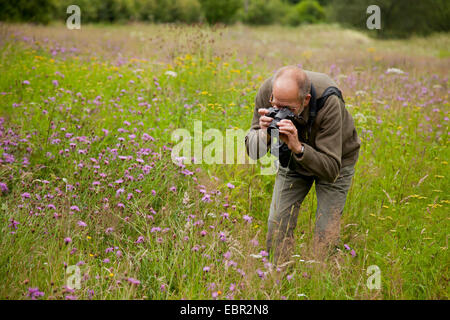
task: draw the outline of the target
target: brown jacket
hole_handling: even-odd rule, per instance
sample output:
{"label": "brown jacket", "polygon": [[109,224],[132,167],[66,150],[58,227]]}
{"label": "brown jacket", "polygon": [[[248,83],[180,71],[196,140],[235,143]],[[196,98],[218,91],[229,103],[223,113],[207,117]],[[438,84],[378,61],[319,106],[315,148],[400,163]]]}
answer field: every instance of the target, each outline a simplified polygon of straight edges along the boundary
{"label": "brown jacket", "polygon": [[[352,116],[345,107],[344,103],[335,95],[331,95],[326,101],[323,107],[319,111],[313,124],[311,131],[310,144],[305,143],[306,139],[306,125],[309,115],[309,105],[304,109],[300,116],[303,120],[300,127],[305,129],[299,131],[299,139],[305,147],[303,156],[299,158],[294,153],[292,159],[296,172],[308,176],[314,176],[333,183],[339,175],[341,167],[356,164],[358,157],[361,142],[357,134]],[[245,139],[246,148],[250,158],[256,160],[264,155],[271,145],[267,143],[267,131],[260,130],[258,108],[271,108],[270,100],[273,76],[265,80],[258,92],[255,101],[255,108],[251,128]],[[321,97],[325,89],[330,86],[338,86],[327,74],[305,71],[316,91],[317,99]],[[258,153],[256,148],[261,148]]]}

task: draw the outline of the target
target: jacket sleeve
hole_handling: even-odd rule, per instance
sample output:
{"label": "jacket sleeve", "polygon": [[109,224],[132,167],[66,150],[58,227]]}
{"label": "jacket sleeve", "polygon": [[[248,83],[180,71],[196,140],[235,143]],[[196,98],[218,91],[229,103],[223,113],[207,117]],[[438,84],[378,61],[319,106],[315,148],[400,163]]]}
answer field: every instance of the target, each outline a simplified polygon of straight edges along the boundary
{"label": "jacket sleeve", "polygon": [[315,139],[315,148],[309,145],[304,143],[304,152],[301,158],[293,154],[293,159],[304,168],[318,177],[328,182],[334,182],[338,178],[341,166],[342,148],[342,114],[339,97],[331,96],[327,100],[324,106],[315,119],[320,121],[317,133]]}
{"label": "jacket sleeve", "polygon": [[256,160],[264,156],[268,152],[270,145],[270,141],[271,140],[267,141],[267,131],[260,128],[259,123],[260,116],[258,112],[258,108],[270,108],[271,106],[269,101],[268,92],[270,97],[270,78],[268,78],[259,89],[255,99],[255,105],[251,127],[245,138],[245,144],[247,153],[251,159]]}

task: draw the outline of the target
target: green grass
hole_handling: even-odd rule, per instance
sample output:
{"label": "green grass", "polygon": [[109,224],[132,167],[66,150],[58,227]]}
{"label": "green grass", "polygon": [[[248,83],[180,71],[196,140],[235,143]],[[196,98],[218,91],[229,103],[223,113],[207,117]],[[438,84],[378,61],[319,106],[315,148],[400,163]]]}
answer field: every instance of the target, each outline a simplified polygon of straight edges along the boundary
{"label": "green grass", "polygon": [[[0,252],[0,297],[4,299],[28,299],[28,288],[39,288],[45,299],[63,299],[72,295],[82,299],[211,299],[305,299],[304,294],[310,299],[448,299],[449,159],[448,136],[448,57],[444,54],[449,37],[445,34],[428,38],[436,55],[422,52],[421,45],[426,39],[375,41],[355,32],[332,26],[293,28],[251,28],[239,26],[223,28],[158,26],[152,25],[113,26],[86,26],[82,32],[72,33],[61,26],[31,28],[26,25],[1,25],[2,42],[0,52],[0,115],[5,121],[0,126],[0,181],[7,184],[9,192],[1,195]],[[180,168],[170,160],[171,134],[176,128],[185,128],[193,135],[194,120],[202,120],[203,130],[239,128],[246,131],[250,126],[256,92],[263,80],[281,65],[302,63],[305,69],[327,72],[338,81],[363,143],[342,220],[341,240],[356,251],[356,258],[343,248],[320,265],[310,260],[316,202],[313,188],[303,203],[296,231],[295,263],[286,273],[274,271],[262,280],[255,270],[267,271],[264,262],[250,256],[265,249],[266,223],[275,176],[260,175],[259,165],[193,164]],[[81,288],[71,292],[64,287],[69,276],[64,267],[79,263],[82,277]],[[381,290],[368,290],[366,269],[375,264],[381,269]],[[390,67],[401,68],[407,75],[385,74]],[[205,189],[213,201],[204,203],[200,189]],[[233,264],[222,256],[229,250]],[[251,224],[245,222],[243,215],[254,217]],[[129,278],[139,279],[138,286],[128,282]],[[184,176],[182,169],[193,171],[193,175]],[[12,219],[19,222],[16,229],[10,226]],[[54,48],[66,48],[52,56]],[[166,74],[169,70],[177,73],[176,78]],[[16,161],[5,162],[11,153]],[[231,190],[226,185],[230,182],[237,187]],[[80,213],[69,208],[75,205],[79,207]],[[156,139],[144,139],[144,132]],[[134,157],[122,160],[115,155]],[[220,232],[225,233],[226,241],[221,240]],[[78,226],[81,219],[88,227]],[[35,37],[31,42],[22,36]],[[30,164],[23,165],[24,156]],[[22,198],[28,192],[32,198]]]}

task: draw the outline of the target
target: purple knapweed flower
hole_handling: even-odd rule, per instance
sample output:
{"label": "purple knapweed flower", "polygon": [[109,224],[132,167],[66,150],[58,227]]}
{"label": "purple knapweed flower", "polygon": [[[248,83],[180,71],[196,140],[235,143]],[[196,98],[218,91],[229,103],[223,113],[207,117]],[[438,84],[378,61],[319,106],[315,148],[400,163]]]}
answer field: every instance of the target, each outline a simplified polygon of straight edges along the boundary
{"label": "purple knapweed flower", "polygon": [[140,243],[144,242],[144,237],[143,236],[139,236],[137,240],[134,242],[137,243],[135,244]]}
{"label": "purple knapweed flower", "polygon": [[28,288],[28,295],[32,300],[36,300],[38,298],[44,296],[44,292],[38,290],[40,289],[36,288]]}
{"label": "purple knapweed flower", "polygon": [[30,194],[26,192],[21,195],[23,199],[25,199],[30,198]]}
{"label": "purple knapweed flower", "polygon": [[77,225],[81,227],[85,227],[88,225],[86,223],[80,220],[81,221],[78,221]]}
{"label": "purple knapweed flower", "polygon": [[139,285],[140,283],[140,281],[136,279],[132,278],[128,278],[127,281],[134,285]]}
{"label": "purple knapweed flower", "polygon": [[266,251],[262,250],[261,252],[260,250],[260,255],[264,257],[267,257],[268,255],[268,253]]}
{"label": "purple knapweed flower", "polygon": [[119,188],[116,192],[116,197],[121,196],[119,195],[123,193],[126,191],[122,188]]}
{"label": "purple knapweed flower", "polygon": [[5,194],[9,191],[7,186],[6,183],[4,183],[0,182],[0,191]]}

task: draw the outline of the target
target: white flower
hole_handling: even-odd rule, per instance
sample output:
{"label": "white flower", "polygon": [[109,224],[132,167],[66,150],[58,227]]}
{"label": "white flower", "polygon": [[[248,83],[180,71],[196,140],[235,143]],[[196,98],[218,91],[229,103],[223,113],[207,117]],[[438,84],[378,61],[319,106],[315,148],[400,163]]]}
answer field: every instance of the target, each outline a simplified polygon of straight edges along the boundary
{"label": "white flower", "polygon": [[173,71],[166,71],[165,74],[170,76],[175,77],[177,76],[177,73]]}
{"label": "white flower", "polygon": [[386,72],[388,74],[392,73],[399,74],[404,74],[404,71],[400,70],[402,69],[394,68],[388,68]]}

